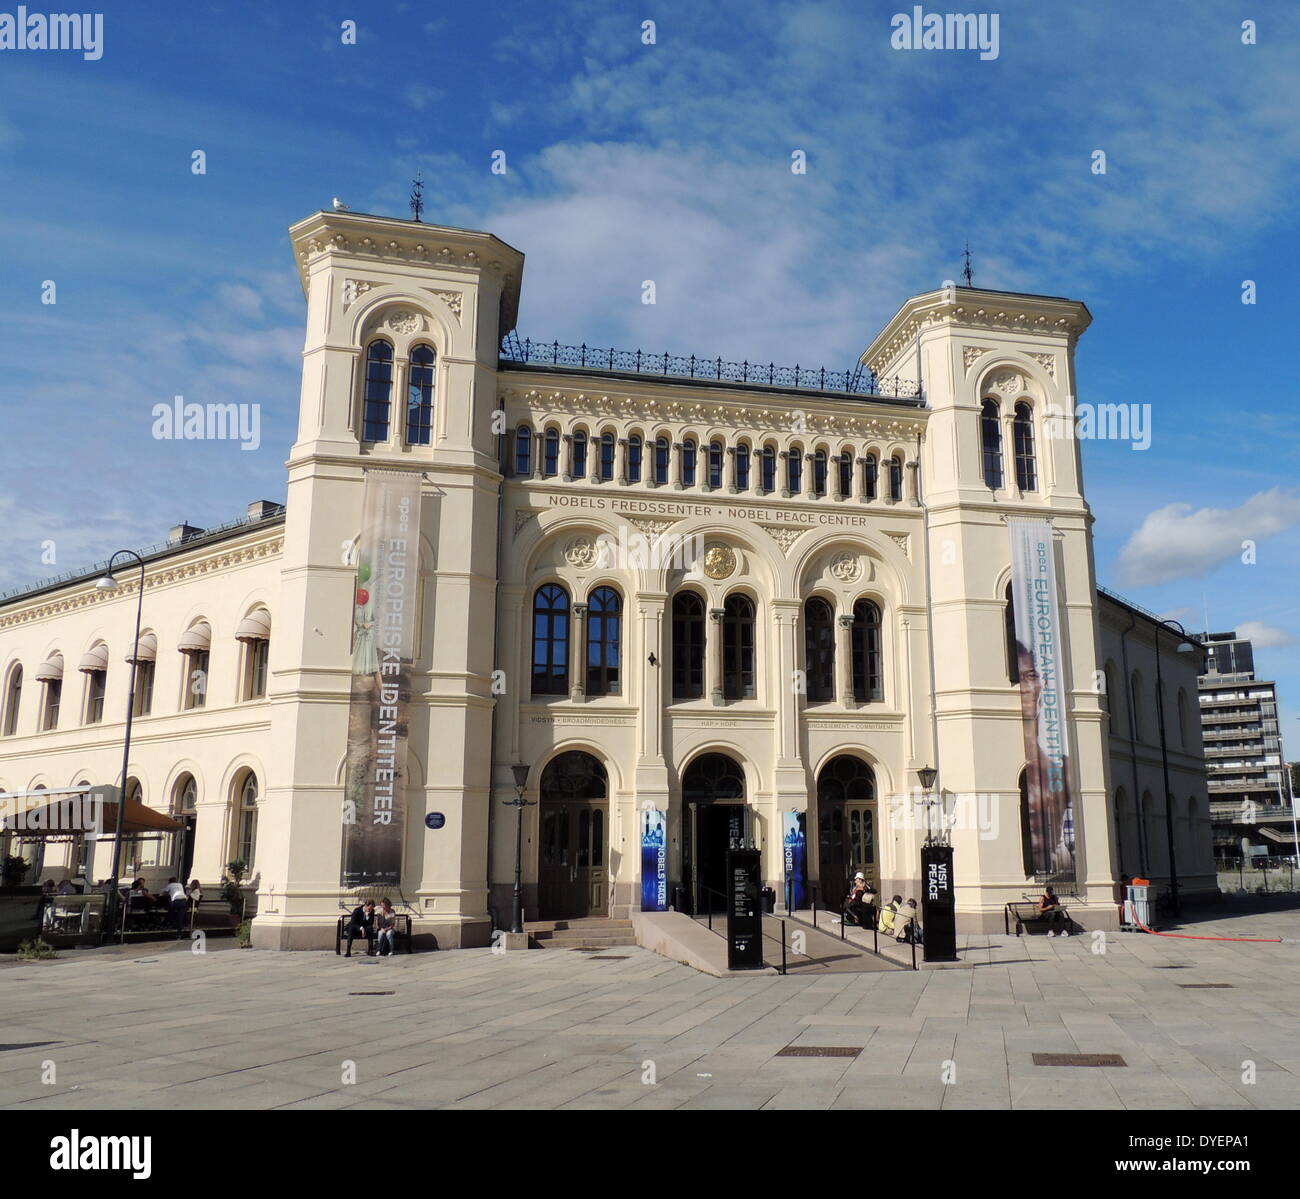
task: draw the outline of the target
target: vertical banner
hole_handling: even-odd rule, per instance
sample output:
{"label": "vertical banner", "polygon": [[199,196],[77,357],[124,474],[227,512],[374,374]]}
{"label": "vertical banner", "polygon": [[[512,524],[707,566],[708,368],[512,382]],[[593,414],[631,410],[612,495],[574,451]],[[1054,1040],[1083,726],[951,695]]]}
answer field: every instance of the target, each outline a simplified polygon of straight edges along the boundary
{"label": "vertical banner", "polygon": [[666,813],[660,810],[647,808],[642,813],[641,844],[641,911],[667,911],[666,833]]}
{"label": "vertical banner", "polygon": [[1048,521],[1009,517],[1015,633],[1026,762],[1027,812],[1033,873],[1049,881],[1075,881],[1074,825],[1068,779],[1068,706],[1063,675],[1063,654],[1052,530]]}
{"label": "vertical banner", "polygon": [[419,574],[418,561],[422,475],[416,472],[368,470],[365,476],[361,531],[357,551],[353,602],[352,669],[345,782],[341,884],[346,887],[399,885],[405,822],[406,763],[411,666],[415,655],[415,617]]}
{"label": "vertical banner", "polygon": [[806,890],[806,813],[801,811],[782,812],[784,864],[787,909],[792,913],[807,907]]}
{"label": "vertical banner", "polygon": [[953,848],[947,845],[927,845],[922,848],[922,876],[923,894],[921,906],[921,921],[925,961],[956,961],[955,896],[953,877]]}

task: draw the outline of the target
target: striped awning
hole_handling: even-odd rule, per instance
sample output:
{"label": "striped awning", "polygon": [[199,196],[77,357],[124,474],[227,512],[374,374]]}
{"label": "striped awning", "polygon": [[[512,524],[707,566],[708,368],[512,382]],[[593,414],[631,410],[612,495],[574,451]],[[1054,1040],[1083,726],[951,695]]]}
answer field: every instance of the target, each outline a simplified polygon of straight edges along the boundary
{"label": "striped awning", "polygon": [[270,639],[271,620],[269,612],[265,609],[259,608],[251,613],[240,622],[236,629],[235,636],[238,641],[245,642]]}
{"label": "striped awning", "polygon": [[156,661],[157,653],[157,637],[153,632],[142,634],[133,649],[129,650],[125,656],[124,660],[129,663],[134,662],[139,663]]}
{"label": "striped awning", "polygon": [[210,651],[211,639],[212,635],[210,625],[206,622],[199,622],[183,633],[178,643],[178,649],[181,653],[190,654]]}
{"label": "striped awning", "polygon": [[97,673],[107,671],[109,659],[109,651],[107,645],[101,643],[83,655],[78,665],[78,670],[85,673]]}
{"label": "striped awning", "polygon": [[58,681],[62,679],[64,667],[62,655],[58,653],[54,653],[37,667],[34,676],[37,681],[47,682]]}

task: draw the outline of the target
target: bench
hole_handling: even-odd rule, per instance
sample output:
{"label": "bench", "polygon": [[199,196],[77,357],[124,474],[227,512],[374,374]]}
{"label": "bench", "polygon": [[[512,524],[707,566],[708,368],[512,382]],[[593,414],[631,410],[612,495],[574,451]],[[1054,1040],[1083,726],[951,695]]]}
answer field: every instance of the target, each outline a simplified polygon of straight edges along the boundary
{"label": "bench", "polygon": [[[1014,919],[1017,936],[1033,932],[1046,933],[1051,926],[1046,915],[1041,910],[1037,901],[1006,903],[1004,910],[1004,927],[1006,934],[1010,936],[1010,925]],[[1065,906],[1061,903],[1060,910],[1064,916],[1065,931],[1073,933],[1076,927]]]}
{"label": "bench", "polygon": [[[394,913],[394,921],[393,954],[399,952],[405,945],[405,952],[409,954],[413,952],[411,917],[403,913]],[[335,955],[341,954],[346,943],[347,928],[351,920],[351,912],[339,917],[336,924]],[[365,943],[368,951],[375,945],[375,939],[368,942],[359,934],[356,940]]]}

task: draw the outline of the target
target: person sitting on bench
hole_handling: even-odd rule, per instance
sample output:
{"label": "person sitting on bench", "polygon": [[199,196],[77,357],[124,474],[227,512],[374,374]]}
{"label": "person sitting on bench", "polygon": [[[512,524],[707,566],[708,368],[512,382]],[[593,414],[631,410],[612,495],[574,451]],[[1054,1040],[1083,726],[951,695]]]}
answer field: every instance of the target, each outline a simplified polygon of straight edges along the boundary
{"label": "person sitting on bench", "polygon": [[885,906],[881,913],[878,928],[879,933],[889,935],[895,935],[895,920],[903,901],[901,895],[895,895],[889,904]]}
{"label": "person sitting on bench", "polygon": [[378,956],[391,956],[394,950],[394,940],[396,928],[396,914],[388,897],[383,897],[381,901],[381,906],[374,916],[376,935],[376,952]]}
{"label": "person sitting on bench", "polygon": [[360,933],[367,940],[367,956],[373,956],[375,952],[374,944],[375,906],[372,900],[367,900],[364,904],[360,905],[352,912],[347,929],[347,950],[345,956],[350,958],[354,939]]}
{"label": "person sitting on bench", "polygon": [[1065,937],[1070,936],[1068,917],[1061,905],[1052,887],[1048,885],[1045,892],[1040,901],[1040,915],[1048,924],[1048,937],[1056,936],[1055,929],[1058,925],[1064,926],[1061,935]]}

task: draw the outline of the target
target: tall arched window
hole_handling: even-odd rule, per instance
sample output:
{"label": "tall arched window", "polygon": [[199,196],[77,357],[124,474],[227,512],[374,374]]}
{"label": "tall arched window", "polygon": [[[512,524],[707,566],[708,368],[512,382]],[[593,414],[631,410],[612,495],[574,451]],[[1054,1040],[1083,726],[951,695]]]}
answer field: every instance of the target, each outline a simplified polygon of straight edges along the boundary
{"label": "tall arched window", "polygon": [[736,485],[738,490],[745,491],[749,489],[750,483],[750,447],[746,443],[741,443],[735,449],[735,465]]}
{"label": "tall arched window", "polygon": [[704,690],[705,618],[703,601],[697,593],[684,591],[674,596],[672,607],[672,696],[675,701],[702,698]]}
{"label": "tall arched window", "polygon": [[1008,680],[1014,685],[1020,682],[1019,658],[1015,624],[1015,611],[1012,584],[1008,582],[1004,597],[1004,633]]}
{"label": "tall arched window", "polygon": [[572,436],[572,477],[579,480],[587,478],[587,458],[588,440],[586,432],[578,429]]}
{"label": "tall arched window", "polygon": [[1017,485],[1022,492],[1036,492],[1037,484],[1032,413],[1030,405],[1024,402],[1018,402],[1015,407],[1013,430],[1016,467]]}
{"label": "tall arched window", "polygon": [[1002,489],[1003,483],[1002,437],[1000,423],[1001,419],[998,403],[991,399],[985,399],[982,404],[980,425],[983,456],[983,475],[986,486],[994,490]]}
{"label": "tall arched window", "polygon": [[697,476],[697,467],[698,449],[696,441],[691,438],[685,438],[682,443],[682,481],[684,486],[691,487],[696,486]]}
{"label": "tall arched window", "polygon": [[560,435],[557,428],[551,427],[546,430],[544,442],[543,463],[543,474],[547,477],[554,477],[559,470]]}
{"label": "tall arched window", "polygon": [[803,450],[798,446],[792,446],[787,453],[787,489],[793,496],[801,492],[802,480]]}
{"label": "tall arched window", "polygon": [[521,425],[516,429],[515,446],[515,459],[514,468],[516,476],[526,478],[532,475],[532,447],[533,437],[531,429],[526,425]]}
{"label": "tall arched window", "polygon": [[615,461],[615,438],[612,432],[606,432],[601,435],[600,444],[599,476],[602,481],[612,481],[614,477]]}
{"label": "tall arched window", "polygon": [[10,673],[5,689],[2,731],[6,737],[16,734],[22,692],[23,670],[21,664],[15,664]]}
{"label": "tall arched window", "polygon": [[654,480],[656,485],[666,485],[669,480],[670,443],[666,436],[659,436],[655,442],[654,465]]}
{"label": "tall arched window", "polygon": [[37,667],[35,679],[43,685],[38,726],[41,731],[48,731],[57,728],[61,709],[61,696],[64,666],[64,662],[61,652],[55,651]]}
{"label": "tall arched window", "polygon": [[1019,778],[1019,813],[1023,871],[1027,879],[1035,874],[1033,846],[1032,823],[1030,811],[1027,769],[1022,769]]}
{"label": "tall arched window", "polygon": [[708,486],[715,489],[722,487],[723,475],[723,464],[724,454],[722,442],[712,441],[708,448]]}
{"label": "tall arched window", "polygon": [[235,827],[236,839],[234,848],[235,858],[246,863],[248,876],[253,874],[256,844],[258,785],[256,775],[250,770],[243,777],[238,786],[236,796],[237,806]]}
{"label": "tall arched window", "polygon": [[569,616],[570,606],[568,593],[562,586],[552,583],[541,586],[534,595],[533,620],[532,695],[566,694],[569,690]]}
{"label": "tall arched window", "polygon": [[835,646],[833,613],[830,604],[820,597],[812,597],[805,602],[805,661],[807,696],[809,702],[828,702],[834,700],[834,668]]}
{"label": "tall arched window", "polygon": [[853,453],[847,450],[838,455],[838,489],[840,497],[848,497],[852,495],[853,479]]}
{"label": "tall arched window", "polygon": [[813,470],[813,495],[819,497],[825,496],[827,488],[827,455],[825,450],[819,449],[814,453]]}
{"label": "tall arched window", "polygon": [[878,498],[878,461],[875,454],[868,454],[865,459],[863,468],[864,472],[864,490],[867,500],[874,500]]}
{"label": "tall arched window", "polygon": [[611,587],[600,587],[590,594],[586,622],[587,655],[585,688],[588,695],[602,695],[617,694],[620,690],[621,640],[621,596]]}
{"label": "tall arched window", "polygon": [[414,347],[411,352],[408,385],[408,403],[406,440],[408,445],[429,445],[431,438],[436,354],[431,346],[422,344]]}
{"label": "tall arched window", "polygon": [[889,488],[890,500],[901,501],[903,493],[903,464],[901,456],[895,455],[889,459]]}
{"label": "tall arched window", "polygon": [[627,475],[629,483],[640,483],[642,476],[643,448],[643,438],[638,434],[633,434],[628,439],[628,460]]}
{"label": "tall arched window", "polygon": [[391,393],[393,369],[393,346],[384,340],[375,340],[367,347],[363,413],[363,441],[371,443],[388,441],[389,431]]}
{"label": "tall arched window", "polygon": [[879,609],[873,602],[863,599],[854,604],[851,632],[851,643],[854,698],[861,703],[881,700],[883,696],[883,662],[881,618]]}
{"label": "tall arched window", "polygon": [[763,491],[768,492],[775,490],[776,484],[776,450],[772,445],[763,447],[761,463],[761,487]]}
{"label": "tall arched window", "polygon": [[755,694],[755,653],[754,606],[752,600],[744,594],[736,593],[728,597],[724,603],[723,624],[723,694],[726,699],[752,698]]}

